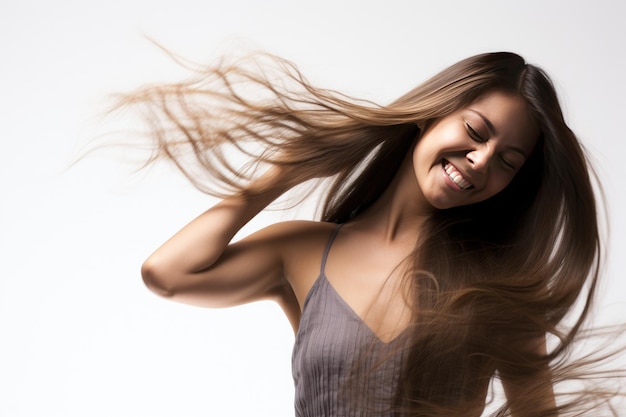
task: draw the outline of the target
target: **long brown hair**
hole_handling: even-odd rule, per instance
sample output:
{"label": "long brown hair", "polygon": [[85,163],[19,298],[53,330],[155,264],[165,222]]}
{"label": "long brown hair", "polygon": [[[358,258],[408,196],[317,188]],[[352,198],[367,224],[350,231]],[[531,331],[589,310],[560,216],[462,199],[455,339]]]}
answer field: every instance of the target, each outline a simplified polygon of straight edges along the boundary
{"label": "long brown hair", "polygon": [[[432,122],[466,106],[492,91],[505,91],[525,100],[530,116],[541,132],[537,148],[505,191],[482,203],[435,212],[426,222],[415,247],[409,279],[414,290],[416,310],[410,348],[393,408],[399,413],[414,416],[453,415],[474,416],[482,413],[490,381],[496,375],[518,384],[537,379],[517,398],[510,399],[494,415],[509,415],[511,407],[522,415],[540,415],[532,407],[532,397],[567,380],[591,379],[591,366],[600,362],[599,358],[573,360],[569,355],[587,317],[598,285],[601,249],[595,195],[584,149],[564,120],[555,90],[545,72],[512,52],[482,54],[458,62],[385,107],[311,86],[291,62],[262,53],[232,63],[223,62],[207,67],[188,65],[196,75],[186,82],[145,87],[121,98],[120,107],[139,105],[149,121],[156,144],[151,160],[165,158],[174,162],[199,189],[220,197],[238,192],[256,192],[246,187],[262,168],[275,163],[292,169],[294,184],[321,177],[329,182],[320,219],[339,223],[349,221],[375,202],[392,180],[413,142]],[[563,397],[558,407],[541,415],[577,415],[611,398],[610,389],[577,387],[580,395]],[[527,341],[540,339],[546,334],[553,335],[551,347],[545,356],[530,348]],[[246,164],[233,165],[237,153],[246,156]],[[532,378],[549,368],[549,378]],[[574,310],[576,301],[583,307]]]}

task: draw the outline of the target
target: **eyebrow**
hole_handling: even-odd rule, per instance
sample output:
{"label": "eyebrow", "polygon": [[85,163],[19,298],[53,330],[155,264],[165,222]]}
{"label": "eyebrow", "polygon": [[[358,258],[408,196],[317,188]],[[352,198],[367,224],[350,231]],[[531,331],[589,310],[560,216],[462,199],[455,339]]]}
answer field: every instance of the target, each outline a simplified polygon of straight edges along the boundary
{"label": "eyebrow", "polygon": [[478,115],[483,121],[487,126],[488,130],[490,131],[491,135],[496,135],[496,131],[493,125],[489,119],[480,112],[476,110],[472,109],[467,109],[470,111]]}
{"label": "eyebrow", "polygon": [[521,155],[527,160],[529,157],[521,148],[514,146],[509,146],[507,149],[510,151],[517,153]]}
{"label": "eyebrow", "polygon": [[[496,132],[495,128],[489,119],[480,112],[476,110],[472,109],[467,109],[470,111],[474,113],[480,117],[486,125],[491,135],[495,136]],[[510,146],[507,148],[511,151],[521,154],[525,159],[529,158],[525,151],[522,149],[516,146]]]}

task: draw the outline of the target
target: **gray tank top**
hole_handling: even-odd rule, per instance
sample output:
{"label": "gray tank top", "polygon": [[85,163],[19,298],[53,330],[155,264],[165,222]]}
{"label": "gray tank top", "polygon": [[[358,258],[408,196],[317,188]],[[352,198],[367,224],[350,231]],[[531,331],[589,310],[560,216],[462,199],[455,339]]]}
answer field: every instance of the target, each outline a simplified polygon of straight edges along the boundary
{"label": "gray tank top", "polygon": [[292,355],[292,371],[295,384],[295,413],[297,417],[362,417],[367,416],[390,417],[395,415],[391,410],[400,372],[405,357],[400,341],[406,338],[401,335],[388,343],[382,342],[335,290],[327,279],[324,271],[327,257],[333,241],[339,230],[339,225],[329,239],[322,258],[320,274],[306,297]]}

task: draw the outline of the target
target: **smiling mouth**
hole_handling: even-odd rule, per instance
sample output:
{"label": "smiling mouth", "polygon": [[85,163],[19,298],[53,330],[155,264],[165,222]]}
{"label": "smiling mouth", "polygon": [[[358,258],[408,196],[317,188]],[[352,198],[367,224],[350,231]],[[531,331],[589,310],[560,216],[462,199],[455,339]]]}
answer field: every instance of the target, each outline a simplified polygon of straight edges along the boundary
{"label": "smiling mouth", "polygon": [[450,163],[446,159],[442,160],[442,165],[444,170],[450,179],[452,181],[463,190],[469,190],[475,187],[461,175],[462,174]]}

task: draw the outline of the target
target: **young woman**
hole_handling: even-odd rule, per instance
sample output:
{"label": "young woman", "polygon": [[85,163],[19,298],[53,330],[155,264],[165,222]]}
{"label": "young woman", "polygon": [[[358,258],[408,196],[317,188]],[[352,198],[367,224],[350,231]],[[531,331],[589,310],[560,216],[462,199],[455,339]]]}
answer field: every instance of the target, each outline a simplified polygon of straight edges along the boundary
{"label": "young woman", "polygon": [[[145,88],[126,97],[123,105],[146,105],[158,145],[154,158],[170,158],[199,188],[225,198],[179,231],[144,262],[141,273],[149,289],[177,301],[209,307],[224,307],[265,299],[277,301],[297,332],[293,358],[297,416],[480,416],[484,411],[490,382],[500,378],[508,400],[494,415],[533,416],[577,415],[602,400],[600,394],[577,388],[581,394],[555,399],[554,384],[584,376],[584,365],[567,359],[587,314],[598,280],[599,244],[595,198],[583,149],[565,122],[554,89],[545,73],[513,53],[489,53],[468,58],[448,68],[389,105],[380,106],[310,86],[290,63],[272,56],[228,65],[197,69],[198,77],[185,83]],[[317,178],[325,199],[320,221],[289,221],[270,226],[234,243],[230,240],[249,220],[292,187]],[[232,151],[248,155],[248,165],[234,165]],[[546,335],[556,336],[549,350],[546,346]],[[584,308],[572,311],[577,300]],[[569,326],[561,324],[567,314]]]}

